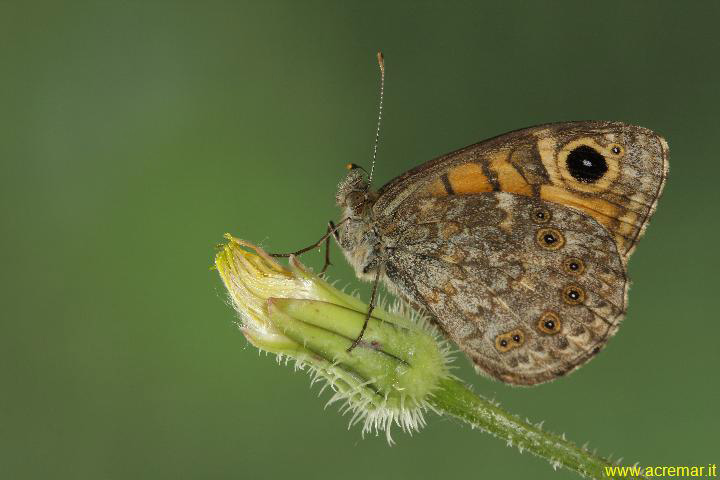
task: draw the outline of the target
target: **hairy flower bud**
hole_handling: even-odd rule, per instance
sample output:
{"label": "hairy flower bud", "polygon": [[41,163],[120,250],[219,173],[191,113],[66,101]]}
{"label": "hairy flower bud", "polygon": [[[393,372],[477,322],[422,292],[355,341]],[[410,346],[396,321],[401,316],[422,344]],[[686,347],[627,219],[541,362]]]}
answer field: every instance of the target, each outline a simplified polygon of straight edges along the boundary
{"label": "hairy flower bud", "polygon": [[315,378],[324,378],[335,392],[329,403],[344,401],[344,412],[352,411],[351,425],[363,421],[363,433],[373,430],[386,432],[389,442],[391,425],[396,424],[409,433],[425,424],[423,414],[430,406],[428,400],[442,380],[451,376],[448,371],[448,346],[422,318],[398,303],[390,312],[380,308],[375,309],[360,343],[350,352],[346,351],[362,329],[369,306],[353,296],[343,293],[312,273],[292,256],[289,269],[280,265],[261,249],[227,235],[229,241],[216,256],[215,264],[226,287],[233,305],[240,317],[239,327],[249,341],[258,348],[296,361],[301,369],[307,366]]}

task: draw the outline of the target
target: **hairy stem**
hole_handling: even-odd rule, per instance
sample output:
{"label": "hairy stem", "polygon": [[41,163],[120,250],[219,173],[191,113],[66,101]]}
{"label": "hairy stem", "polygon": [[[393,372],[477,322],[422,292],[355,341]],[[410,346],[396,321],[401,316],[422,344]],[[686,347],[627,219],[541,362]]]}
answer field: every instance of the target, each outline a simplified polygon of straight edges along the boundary
{"label": "hairy stem", "polygon": [[643,477],[616,474],[611,477],[606,474],[605,468],[614,466],[611,462],[592,453],[555,434],[544,431],[538,426],[526,422],[495,405],[488,400],[472,392],[457,379],[446,378],[441,381],[440,387],[429,400],[436,409],[466,422],[475,427],[506,441],[510,445],[516,445],[521,451],[526,450],[549,461],[554,468],[561,466],[587,477],[599,480],[645,478]]}

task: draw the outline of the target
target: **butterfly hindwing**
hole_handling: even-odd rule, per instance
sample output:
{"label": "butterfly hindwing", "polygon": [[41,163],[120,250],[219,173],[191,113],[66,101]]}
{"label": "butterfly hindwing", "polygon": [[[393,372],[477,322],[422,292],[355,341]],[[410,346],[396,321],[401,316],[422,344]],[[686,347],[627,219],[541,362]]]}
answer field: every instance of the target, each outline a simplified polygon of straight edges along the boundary
{"label": "butterfly hindwing", "polygon": [[[533,384],[552,379],[577,367],[597,353],[616,329],[625,309],[626,281],[623,266],[611,236],[596,220],[572,209],[517,194],[498,192],[462,196],[428,197],[414,206],[408,205],[397,212],[405,226],[384,239],[390,251],[385,264],[387,279],[405,297],[426,308],[445,332],[468,354],[483,373],[510,383]],[[570,292],[576,292],[577,299],[569,297]]]}

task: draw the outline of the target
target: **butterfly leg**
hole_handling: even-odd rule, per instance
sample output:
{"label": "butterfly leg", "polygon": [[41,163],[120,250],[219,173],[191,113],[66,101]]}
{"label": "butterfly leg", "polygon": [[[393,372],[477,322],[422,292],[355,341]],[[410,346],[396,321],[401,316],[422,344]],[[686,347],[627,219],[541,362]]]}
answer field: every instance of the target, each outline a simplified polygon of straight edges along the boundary
{"label": "butterfly leg", "polygon": [[[313,244],[309,246],[294,252],[282,253],[270,253],[269,255],[272,257],[285,257],[296,256],[307,252],[320,246],[324,241],[329,248],[329,240],[331,235],[337,235],[336,232],[337,228],[350,218],[349,217],[344,219],[336,225],[333,222],[329,222],[327,231],[318,241]],[[326,251],[326,261],[329,261],[329,252]]]}
{"label": "butterfly leg", "polygon": [[380,278],[380,266],[378,266],[375,277],[369,305],[362,328],[358,336],[347,350],[347,352],[350,352],[358,345],[362,338],[368,325],[372,312],[376,306],[377,300],[377,291]]}
{"label": "butterfly leg", "polygon": [[[325,273],[328,267],[332,264],[330,260],[330,236],[327,236],[325,240],[325,258],[323,267],[320,273],[321,275]],[[328,223],[328,229],[327,233],[331,233],[337,240],[339,237],[336,230],[337,228],[331,219]]]}

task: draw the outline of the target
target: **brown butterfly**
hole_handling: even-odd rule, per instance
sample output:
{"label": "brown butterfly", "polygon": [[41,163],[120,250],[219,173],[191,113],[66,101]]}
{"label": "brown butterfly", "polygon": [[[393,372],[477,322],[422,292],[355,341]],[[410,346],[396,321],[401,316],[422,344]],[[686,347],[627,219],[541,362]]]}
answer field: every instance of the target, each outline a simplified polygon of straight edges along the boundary
{"label": "brown butterfly", "polygon": [[[358,169],[353,169],[339,186],[336,199],[343,212],[341,223],[331,229],[358,276],[375,282],[370,310],[374,307],[377,285],[380,280],[393,292],[429,313],[439,328],[471,358],[480,372],[508,383],[530,385],[548,381],[574,370],[598,353],[617,330],[626,309],[628,285],[626,263],[653,214],[668,172],[668,148],[666,140],[647,129],[618,122],[584,121],[542,125],[511,132],[439,157],[404,173],[376,191],[371,191],[368,177]],[[360,343],[363,331],[351,348]]]}

